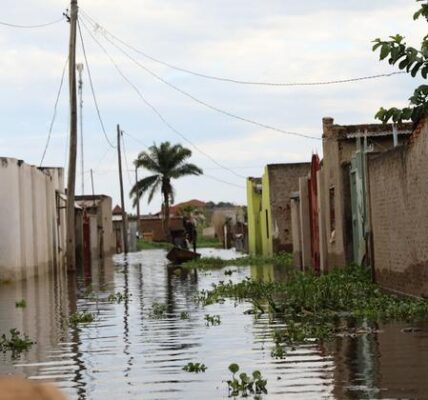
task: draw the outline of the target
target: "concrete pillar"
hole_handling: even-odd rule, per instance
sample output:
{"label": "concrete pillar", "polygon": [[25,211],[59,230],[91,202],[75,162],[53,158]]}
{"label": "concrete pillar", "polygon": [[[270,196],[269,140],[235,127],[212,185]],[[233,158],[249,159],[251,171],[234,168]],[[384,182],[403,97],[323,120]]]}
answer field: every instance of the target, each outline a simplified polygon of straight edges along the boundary
{"label": "concrete pillar", "polygon": [[317,181],[318,203],[318,223],[319,229],[320,251],[320,269],[322,272],[328,270],[328,266],[327,262],[328,258],[327,237],[326,222],[326,217],[328,214],[326,207],[325,193],[324,174],[324,170],[322,169],[317,172]]}
{"label": "concrete pillar", "polygon": [[311,269],[312,265],[311,260],[311,238],[310,227],[309,204],[308,181],[308,177],[299,178],[300,204],[300,213],[301,235],[302,257],[302,265],[304,270]]}
{"label": "concrete pillar", "polygon": [[290,200],[291,222],[292,237],[293,249],[293,266],[298,269],[302,269],[302,259],[301,236],[300,209],[300,202],[299,198],[293,198]]}

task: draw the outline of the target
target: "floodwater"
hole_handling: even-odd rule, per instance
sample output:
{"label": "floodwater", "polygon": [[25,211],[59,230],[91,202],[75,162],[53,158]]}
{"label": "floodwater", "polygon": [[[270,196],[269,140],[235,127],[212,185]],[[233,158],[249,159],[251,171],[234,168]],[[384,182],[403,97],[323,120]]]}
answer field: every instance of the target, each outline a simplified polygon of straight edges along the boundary
{"label": "floodwater", "polygon": [[[212,271],[190,271],[168,268],[163,250],[148,250],[131,254],[126,258],[119,256],[79,273],[76,280],[57,275],[0,286],[0,334],[16,328],[37,342],[28,352],[15,359],[8,353],[0,354],[0,374],[18,374],[37,380],[53,381],[72,399],[228,399],[227,381],[230,377],[227,366],[234,361],[248,374],[257,368],[268,381],[266,399],[359,399],[370,398],[401,399],[405,398],[418,399],[428,398],[428,323],[421,323],[410,333],[402,332],[408,325],[404,323],[379,326],[379,333],[364,336],[339,338],[324,345],[307,344],[290,351],[285,359],[273,359],[270,354],[273,347],[270,331],[281,326],[281,322],[243,313],[252,307],[248,304],[229,301],[204,307],[200,306],[193,300],[198,291],[222,280],[240,281],[248,276],[260,279],[283,279],[285,271],[271,266],[257,267],[226,268]],[[95,322],[73,328],[67,324],[68,316],[77,311],[86,311],[96,314]],[[205,373],[194,374],[181,370],[189,362],[203,362],[208,368]],[[233,251],[205,249],[204,254],[225,257],[237,257]],[[154,318],[152,308],[154,303],[167,305],[164,318]],[[220,315],[221,325],[206,326],[205,314]],[[119,304],[107,301],[108,295],[119,292],[127,296]],[[26,299],[27,308],[15,308],[15,301]],[[226,269],[235,271],[231,276],[223,274]],[[189,319],[181,319],[182,312],[188,312]]]}

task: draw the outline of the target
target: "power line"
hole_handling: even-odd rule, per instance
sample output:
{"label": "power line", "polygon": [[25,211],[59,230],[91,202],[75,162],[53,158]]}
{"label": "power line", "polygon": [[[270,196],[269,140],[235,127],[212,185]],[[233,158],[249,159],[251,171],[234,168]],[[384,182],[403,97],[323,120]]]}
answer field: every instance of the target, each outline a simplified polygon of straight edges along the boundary
{"label": "power line", "polygon": [[142,145],[143,145],[147,150],[150,146],[146,144],[138,138],[132,135],[125,131],[123,131],[124,135],[126,135],[135,141],[141,144]]}
{"label": "power line", "polygon": [[129,166],[126,153],[125,141],[123,133],[123,130],[122,133],[121,138],[122,136],[123,151],[126,168],[127,176],[129,183],[131,187],[132,188],[134,184],[130,175]]}
{"label": "power line", "polygon": [[380,74],[335,80],[320,81],[298,82],[270,82],[258,81],[242,80],[230,78],[207,74],[180,67],[152,56],[128,43],[113,34],[99,24],[85,12],[81,10],[85,17],[101,29],[103,33],[108,35],[118,42],[137,53],[150,60],[169,68],[195,76],[211,80],[226,82],[243,85],[269,86],[278,87],[287,87],[310,86],[322,86],[356,82],[381,78],[390,77],[396,75],[406,74],[402,71]]}
{"label": "power line", "polygon": [[244,189],[245,189],[245,187],[240,185],[236,184],[226,181],[223,180],[210,175],[208,175],[205,173],[204,172],[202,176],[204,176],[212,180],[225,184],[239,188]]}
{"label": "power line", "polygon": [[22,25],[14,24],[2,21],[0,21],[0,25],[2,25],[15,28],[32,29],[35,28],[41,28],[56,24],[64,20],[65,17],[64,16],[59,19],[47,23],[36,25]]}
{"label": "power line", "polygon": [[97,100],[96,96],[92,79],[91,71],[90,70],[88,61],[86,51],[82,34],[80,26],[79,19],[77,22],[79,34],[82,46],[82,49],[85,61],[86,66],[88,71],[88,75],[91,89],[92,95],[96,109],[99,121],[105,138],[108,143],[112,148],[116,148],[116,147],[110,140],[106,132],[106,130],[102,119]]}
{"label": "power line", "polygon": [[67,58],[62,71],[61,79],[56,98],[54,106],[54,109],[52,117],[50,124],[47,140],[44,149],[42,157],[40,162],[40,166],[42,166],[42,164],[46,155],[47,150],[49,145],[55,120],[56,120],[58,101],[59,103],[60,96],[62,89],[65,75],[66,69],[68,62],[68,56]]}
{"label": "power line", "polygon": [[197,103],[205,107],[222,114],[235,119],[270,130],[278,132],[283,134],[297,136],[302,137],[313,140],[321,140],[321,138],[300,133],[291,131],[287,131],[283,129],[279,128],[244,117],[212,105],[198,98],[168,81],[164,79],[141,63],[120,47],[112,41],[102,32],[101,32],[104,38],[112,45],[126,56],[138,66],[144,70],[155,78],[174,90],[191,99]]}
{"label": "power line", "polygon": [[241,178],[246,178],[231,169],[221,164],[207,153],[201,149],[177,129],[169,123],[167,119],[158,111],[156,107],[151,104],[142,94],[138,87],[130,81],[128,77],[124,74],[115,61],[108,52],[105,48],[95,37],[86,25],[82,19],[82,24],[89,33],[93,39],[98,45],[109,59],[114,66],[117,71],[121,76],[133,89],[141,99],[158,117],[170,130],[179,136],[188,143],[196,150],[212,161],[215,164],[223,169],[228,171],[233,174]]}

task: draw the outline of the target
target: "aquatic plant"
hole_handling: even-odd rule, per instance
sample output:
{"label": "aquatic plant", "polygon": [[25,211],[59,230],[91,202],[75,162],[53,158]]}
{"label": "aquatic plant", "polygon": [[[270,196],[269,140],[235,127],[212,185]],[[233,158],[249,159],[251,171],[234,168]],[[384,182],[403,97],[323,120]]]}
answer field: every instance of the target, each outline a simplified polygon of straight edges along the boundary
{"label": "aquatic plant", "polygon": [[[307,273],[289,270],[288,279],[284,282],[264,282],[246,279],[238,283],[228,282],[221,282],[214,286],[212,290],[200,291],[198,301],[204,305],[222,301],[226,298],[230,298],[236,301],[246,301],[252,303],[255,309],[261,313],[269,313],[284,319],[286,326],[280,331],[274,331],[273,338],[276,346],[290,346],[310,340],[325,340],[337,335],[341,335],[349,329],[345,326],[340,325],[340,321],[352,319],[357,326],[363,323],[370,323],[395,320],[414,321],[428,316],[428,300],[400,297],[382,292],[378,286],[371,281],[370,271],[362,267],[353,266],[340,269],[335,269],[327,274],[319,276],[313,273]],[[274,348],[273,354],[277,355],[281,350]],[[371,333],[369,328],[366,332]]]}
{"label": "aquatic plant", "polygon": [[107,299],[108,302],[113,303],[118,303],[118,304],[122,302],[128,300],[129,296],[120,292],[118,292],[116,293],[110,294]]}
{"label": "aquatic plant", "polygon": [[21,300],[16,302],[15,305],[16,308],[26,308],[27,304],[25,299],[23,299]]}
{"label": "aquatic plant", "polygon": [[227,381],[229,392],[229,397],[234,397],[239,396],[246,397],[250,394],[254,394],[258,395],[262,394],[267,394],[267,388],[266,390],[267,380],[262,378],[261,372],[257,370],[253,371],[251,377],[244,372],[239,375],[239,377],[235,377],[240,368],[238,364],[232,362],[228,368],[232,375],[232,379]]}
{"label": "aquatic plant", "polygon": [[0,351],[4,352],[8,351],[12,351],[12,357],[14,358],[21,353],[28,350],[34,343],[34,342],[30,340],[28,336],[24,334],[21,337],[21,333],[16,329],[14,328],[10,330],[10,338],[7,337],[6,334],[2,334],[0,338]]}
{"label": "aquatic plant", "polygon": [[183,320],[188,320],[190,317],[189,313],[185,311],[182,311],[180,314],[180,319]]}
{"label": "aquatic plant", "polygon": [[150,314],[149,314],[151,318],[159,319],[165,317],[166,315],[167,308],[167,304],[159,303],[155,302],[154,304],[153,302],[152,308]]}
{"label": "aquatic plant", "polygon": [[219,315],[212,315],[206,314],[204,318],[206,321],[206,325],[209,326],[209,325],[214,326],[219,325],[221,324],[221,320]]}
{"label": "aquatic plant", "polygon": [[83,324],[91,323],[95,320],[95,316],[91,313],[84,311],[80,312],[76,312],[70,315],[69,319],[69,323],[72,325]]}
{"label": "aquatic plant", "polygon": [[289,266],[292,260],[292,256],[288,253],[280,253],[280,254],[268,257],[264,256],[247,256],[231,259],[224,259],[217,257],[204,257],[184,263],[182,266],[186,268],[196,268],[201,269],[220,268],[228,266],[233,266],[240,267],[238,266],[261,265],[269,264]]}
{"label": "aquatic plant", "polygon": [[207,368],[203,363],[196,363],[190,362],[182,368],[184,371],[192,373],[197,373],[204,372],[208,369]]}

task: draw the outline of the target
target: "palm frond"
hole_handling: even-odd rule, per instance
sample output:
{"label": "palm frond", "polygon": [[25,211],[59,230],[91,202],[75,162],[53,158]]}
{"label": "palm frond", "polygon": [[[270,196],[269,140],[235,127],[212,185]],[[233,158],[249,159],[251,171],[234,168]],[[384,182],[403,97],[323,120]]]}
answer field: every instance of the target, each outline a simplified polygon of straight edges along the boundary
{"label": "palm frond", "polygon": [[161,180],[159,175],[151,175],[153,176],[146,177],[138,181],[132,188],[130,192],[130,197],[135,199],[134,200],[134,206],[145,192],[146,192],[155,184],[157,180]]}
{"label": "palm frond", "polygon": [[190,175],[199,175],[203,174],[203,170],[195,165],[195,164],[190,163],[186,163],[173,170],[171,173],[171,177],[175,179],[185,176]]}

